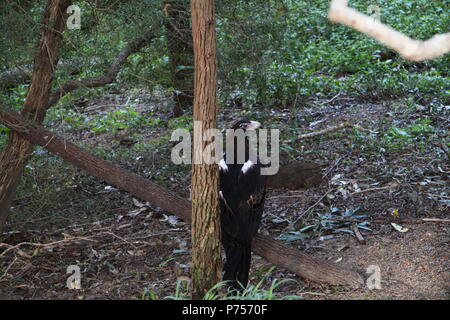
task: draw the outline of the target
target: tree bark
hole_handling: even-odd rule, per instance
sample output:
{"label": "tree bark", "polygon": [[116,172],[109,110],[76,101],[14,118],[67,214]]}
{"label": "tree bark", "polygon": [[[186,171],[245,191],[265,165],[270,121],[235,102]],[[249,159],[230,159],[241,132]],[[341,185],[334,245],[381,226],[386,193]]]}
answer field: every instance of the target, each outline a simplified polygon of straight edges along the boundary
{"label": "tree bark", "polygon": [[267,186],[270,188],[283,188],[295,190],[304,188],[308,188],[318,186],[322,183],[323,179],[320,166],[314,163],[306,162],[295,162],[280,167],[278,173],[267,177]]}
{"label": "tree bark", "polygon": [[194,74],[193,70],[194,56],[190,23],[189,0],[164,0],[164,12],[166,16],[166,21],[165,25],[167,38],[167,44],[172,80],[172,85],[175,90],[174,98],[175,102],[175,106],[173,112],[174,116],[181,116],[187,110],[193,107],[194,85]]}
{"label": "tree bark", "polygon": [[[0,105],[0,123],[15,131],[25,139],[28,139],[31,143],[40,145],[50,152],[59,156],[70,163],[120,189],[129,192],[137,197],[180,217],[187,222],[191,222],[191,202],[178,196],[169,190],[161,187],[150,181],[101,159],[85,150],[42,128],[33,124],[16,112],[10,110],[6,110],[4,106]],[[363,278],[358,273],[321,260],[304,253],[295,248],[261,235],[257,235],[254,239],[252,245],[252,250],[270,262],[309,280],[336,285],[346,285],[354,287],[359,287],[364,284]]]}
{"label": "tree bark", "polygon": [[[59,59],[59,50],[61,39],[61,34],[64,29],[67,15],[66,11],[68,6],[73,2],[66,0],[48,0],[48,2],[43,15],[41,36],[35,56],[31,84],[21,113],[27,118],[35,121],[41,123],[45,116],[47,104],[48,104],[53,74]],[[10,205],[16,189],[21,177],[24,166],[32,150],[32,145],[12,130],[7,143],[0,155],[0,234],[3,229],[10,210]]]}
{"label": "tree bark", "polygon": [[218,189],[218,168],[215,162],[205,161],[203,153],[208,144],[203,138],[203,133],[210,129],[216,129],[217,111],[216,42],[214,0],[192,0],[191,4],[192,20],[192,32],[194,48],[195,66],[194,101],[193,119],[194,123],[194,137],[192,175],[192,274],[193,286],[192,295],[193,299],[201,299],[210,288],[221,280],[221,260],[220,227]]}

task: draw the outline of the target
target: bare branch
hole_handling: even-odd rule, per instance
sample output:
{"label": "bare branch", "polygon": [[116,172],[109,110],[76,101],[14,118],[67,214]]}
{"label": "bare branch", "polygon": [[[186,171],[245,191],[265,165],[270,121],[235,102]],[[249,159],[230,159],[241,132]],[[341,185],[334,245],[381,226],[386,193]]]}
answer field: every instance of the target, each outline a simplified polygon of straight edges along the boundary
{"label": "bare branch", "polygon": [[353,127],[353,125],[347,122],[334,126],[330,127],[329,127],[325,129],[318,131],[300,135],[296,138],[301,139],[303,139],[310,138],[321,135],[331,132],[337,131],[342,129],[347,128]]}
{"label": "bare branch", "polygon": [[330,21],[343,24],[370,36],[399,53],[403,58],[413,61],[421,61],[436,58],[450,51],[450,33],[440,34],[434,36],[426,41],[414,40],[373,18],[363,14],[347,6],[349,0],[332,0],[328,14]]}
{"label": "bare branch", "polygon": [[354,233],[355,236],[359,243],[364,244],[366,244],[366,242],[363,236],[359,230],[357,226],[358,225],[353,225],[351,228],[351,229]]}
{"label": "bare branch", "polygon": [[122,65],[130,55],[137,52],[147,45],[155,36],[155,34],[153,30],[147,32],[141,37],[129,43],[118,55],[111,64],[106,73],[98,77],[86,78],[71,80],[61,85],[59,89],[53,92],[50,97],[48,108],[55,104],[58,100],[70,92],[82,88],[91,88],[103,86],[112,82],[116,79]]}
{"label": "bare branch", "polygon": [[339,125],[329,127],[322,130],[317,131],[308,133],[306,134],[300,135],[296,138],[300,139],[305,139],[314,137],[343,129],[348,128],[353,128],[364,132],[377,133],[377,132],[367,129],[355,124],[347,123],[349,122],[343,122],[345,123],[337,124]]}

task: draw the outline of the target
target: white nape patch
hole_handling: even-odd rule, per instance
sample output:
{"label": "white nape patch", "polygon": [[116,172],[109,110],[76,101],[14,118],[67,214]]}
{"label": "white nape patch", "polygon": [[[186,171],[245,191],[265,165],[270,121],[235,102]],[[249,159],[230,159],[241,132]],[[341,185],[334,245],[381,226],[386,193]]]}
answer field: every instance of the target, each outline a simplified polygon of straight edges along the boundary
{"label": "white nape patch", "polygon": [[254,164],[251,160],[247,160],[249,161],[245,162],[241,169],[242,173],[245,174]]}
{"label": "white nape patch", "polygon": [[254,130],[258,129],[261,125],[258,121],[250,121],[250,123],[251,124],[247,125],[247,130]]}
{"label": "white nape patch", "polygon": [[221,159],[218,164],[219,165],[219,169],[226,171],[228,171],[228,168],[224,160],[225,159]]}

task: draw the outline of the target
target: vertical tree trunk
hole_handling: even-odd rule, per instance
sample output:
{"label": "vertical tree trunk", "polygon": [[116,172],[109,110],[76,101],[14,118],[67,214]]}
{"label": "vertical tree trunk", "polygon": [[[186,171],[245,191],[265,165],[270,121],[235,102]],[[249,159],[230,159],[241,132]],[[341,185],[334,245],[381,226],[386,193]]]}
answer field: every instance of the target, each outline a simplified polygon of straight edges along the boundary
{"label": "vertical tree trunk", "polygon": [[167,18],[165,25],[167,37],[167,45],[173,86],[176,91],[174,96],[175,102],[175,107],[173,111],[174,116],[181,116],[185,110],[192,108],[193,104],[194,87],[193,54],[192,35],[190,25],[189,0],[164,0],[164,12]]}
{"label": "vertical tree trunk", "polygon": [[191,0],[192,20],[192,30],[195,58],[194,112],[194,158],[192,169],[192,259],[193,299],[201,299],[207,291],[221,279],[221,257],[218,191],[218,170],[216,164],[196,164],[206,147],[207,143],[202,141],[202,132],[211,128],[216,128],[217,109],[216,86],[216,44],[214,0]]}
{"label": "vertical tree trunk", "polygon": [[[66,21],[66,13],[67,7],[73,2],[66,0],[49,0],[43,14],[41,35],[34,61],[33,71],[31,83],[21,114],[31,121],[42,122],[45,116],[46,110],[48,104],[53,74],[59,58],[59,50],[61,39],[61,34],[64,29]],[[11,203],[18,185],[26,162],[32,150],[32,146],[29,141],[25,140],[15,132],[11,131],[8,141],[0,155],[0,236],[3,229],[10,210]]]}

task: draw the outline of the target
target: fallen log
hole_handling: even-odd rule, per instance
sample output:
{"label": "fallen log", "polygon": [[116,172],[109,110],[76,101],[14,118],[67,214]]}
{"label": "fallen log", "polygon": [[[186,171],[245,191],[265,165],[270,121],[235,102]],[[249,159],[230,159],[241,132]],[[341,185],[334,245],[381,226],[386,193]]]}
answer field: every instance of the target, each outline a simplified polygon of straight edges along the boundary
{"label": "fallen log", "polygon": [[[73,144],[35,124],[27,120],[19,114],[0,105],[0,123],[14,130],[26,139],[33,143],[41,146],[81,169],[90,173],[95,176],[100,178],[122,190],[126,191],[164,210],[180,217],[187,222],[191,221],[191,202],[180,197],[173,192],[135,174],[106,161]],[[257,235],[252,244],[254,252],[274,264],[312,281],[337,285],[345,285],[353,287],[361,287],[364,283],[362,276],[355,271],[343,268],[308,255],[293,247],[286,245],[267,236]]]}
{"label": "fallen log", "polygon": [[267,183],[268,188],[284,188],[294,190],[313,187],[321,185],[323,179],[320,166],[314,163],[308,162],[295,162],[280,167],[278,173],[274,175],[268,176]]}

